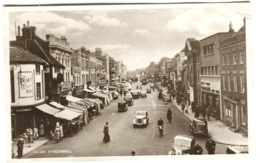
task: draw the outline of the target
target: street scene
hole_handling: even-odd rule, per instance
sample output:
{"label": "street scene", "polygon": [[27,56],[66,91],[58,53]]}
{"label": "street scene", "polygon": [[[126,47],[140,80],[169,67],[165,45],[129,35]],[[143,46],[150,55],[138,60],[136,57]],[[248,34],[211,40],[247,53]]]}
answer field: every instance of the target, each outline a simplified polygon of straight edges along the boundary
{"label": "street scene", "polygon": [[[76,6],[63,10],[57,6],[57,11],[49,11],[44,8],[40,11],[32,11],[25,9],[19,12],[8,12],[9,26],[8,30],[10,37],[7,57],[9,61],[10,91],[10,108],[11,126],[10,133],[11,159],[48,158],[82,157],[123,156],[158,156],[191,155],[248,154],[249,150],[247,84],[247,32],[246,27],[250,22],[250,3],[235,3],[213,4],[194,4],[192,8],[189,4],[174,6],[148,5],[141,9],[130,6],[121,6],[113,10],[107,6],[86,6],[85,10],[79,10]],[[8,8],[13,11],[15,7]]]}

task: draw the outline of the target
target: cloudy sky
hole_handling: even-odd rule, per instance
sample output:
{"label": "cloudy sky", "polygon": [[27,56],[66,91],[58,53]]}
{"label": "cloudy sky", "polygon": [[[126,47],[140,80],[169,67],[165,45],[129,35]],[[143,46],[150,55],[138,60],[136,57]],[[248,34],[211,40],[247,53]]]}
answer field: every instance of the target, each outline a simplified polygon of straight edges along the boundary
{"label": "cloudy sky", "polygon": [[24,24],[29,20],[31,25],[37,27],[36,34],[45,40],[45,34],[53,34],[58,37],[62,36],[66,36],[72,48],[76,49],[84,46],[92,51],[97,47],[102,48],[103,52],[113,57],[117,60],[122,60],[127,66],[127,70],[133,70],[137,68],[144,68],[152,61],[158,62],[163,57],[172,57],[183,49],[187,38],[192,37],[199,40],[216,33],[221,32],[227,32],[229,24],[231,21],[236,32],[243,24],[243,16],[251,19],[250,14],[250,4],[242,3],[227,3],[223,4],[188,4],[184,5],[178,4],[169,5],[131,6],[103,6],[79,7],[75,6],[71,8],[63,7],[53,7],[43,8],[35,7],[17,10],[10,11],[9,20],[9,32],[11,41],[15,38],[15,21],[17,26]]}

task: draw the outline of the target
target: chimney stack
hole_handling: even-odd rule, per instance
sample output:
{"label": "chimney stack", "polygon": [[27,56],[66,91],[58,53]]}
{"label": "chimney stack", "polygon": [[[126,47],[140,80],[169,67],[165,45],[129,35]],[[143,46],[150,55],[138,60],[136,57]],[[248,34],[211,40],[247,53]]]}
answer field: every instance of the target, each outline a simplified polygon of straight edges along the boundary
{"label": "chimney stack", "polygon": [[29,26],[29,21],[27,19],[27,25],[29,28],[30,24]]}
{"label": "chimney stack", "polygon": [[18,24],[18,36],[20,36],[20,26]]}

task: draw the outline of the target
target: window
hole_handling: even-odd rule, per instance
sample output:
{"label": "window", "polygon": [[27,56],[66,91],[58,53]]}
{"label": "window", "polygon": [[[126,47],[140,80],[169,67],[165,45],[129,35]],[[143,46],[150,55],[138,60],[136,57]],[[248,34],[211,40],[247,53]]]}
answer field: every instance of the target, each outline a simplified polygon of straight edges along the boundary
{"label": "window", "polygon": [[214,68],[216,67],[212,66],[211,69],[212,73],[210,74],[215,75],[215,71]]}
{"label": "window", "polygon": [[241,52],[239,52],[239,63],[241,64],[245,63],[243,61],[243,53]]}
{"label": "window", "polygon": [[224,67],[225,63],[225,55],[222,55],[222,64]]}
{"label": "window", "polygon": [[230,65],[230,55],[228,53],[227,58],[227,65]]}
{"label": "window", "polygon": [[231,91],[229,90],[231,90],[231,86],[229,85],[231,84],[230,81],[231,83],[230,79],[230,75],[228,73],[227,78],[227,90]]}
{"label": "window", "polygon": [[41,98],[41,83],[36,83],[36,94],[37,100],[40,100]]}
{"label": "window", "polygon": [[247,110],[245,106],[246,105],[241,104],[241,125],[243,126],[247,126]]}
{"label": "window", "polygon": [[36,75],[39,75],[40,73],[40,65],[36,65]]}
{"label": "window", "polygon": [[232,114],[231,103],[227,100],[225,100],[225,116],[231,118],[232,118]]}
{"label": "window", "polygon": [[215,75],[219,75],[219,66],[215,66]]}
{"label": "window", "polygon": [[240,74],[240,92],[243,93],[245,92],[245,86],[244,79],[244,75],[242,74]]}
{"label": "window", "polygon": [[237,75],[235,73],[233,76],[234,90],[234,92],[237,92]]}
{"label": "window", "polygon": [[237,64],[236,63],[236,55],[237,54],[233,53],[233,65]]}
{"label": "window", "polygon": [[225,79],[225,74],[224,76],[223,74],[222,79],[223,90],[226,90]]}
{"label": "window", "polygon": [[60,69],[56,67],[54,69],[55,73],[61,72],[60,71]]}
{"label": "window", "polygon": [[203,47],[204,53],[204,55],[212,55],[214,51],[214,44],[210,44],[212,45],[208,45]]}

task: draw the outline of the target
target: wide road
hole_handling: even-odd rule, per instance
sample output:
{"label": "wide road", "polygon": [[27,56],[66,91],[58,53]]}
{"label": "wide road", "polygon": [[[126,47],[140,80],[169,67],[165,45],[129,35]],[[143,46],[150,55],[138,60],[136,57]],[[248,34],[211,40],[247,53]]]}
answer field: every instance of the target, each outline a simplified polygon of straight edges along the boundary
{"label": "wide road", "polygon": [[[117,105],[118,101],[122,101],[124,97],[121,97],[117,100],[113,100],[109,106],[102,110],[102,114],[88,124],[78,133],[72,137],[63,139],[61,142],[57,143],[53,141],[46,144],[27,154],[24,158],[58,157],[75,157],[98,156],[130,156],[133,149],[136,153],[136,155],[167,155],[168,151],[171,150],[172,141],[175,136],[180,134],[191,135],[189,131],[189,125],[190,121],[171,103],[165,105],[162,100],[158,100],[158,91],[148,94],[148,98],[134,99],[134,105],[128,107],[128,111],[119,113],[117,110]],[[149,112],[150,122],[148,126],[144,128],[133,128],[132,119],[133,121],[135,110],[145,110]],[[103,129],[105,122],[109,122],[109,128],[111,139],[110,143],[103,143]],[[165,121],[164,130],[164,136],[160,138],[157,126],[157,122],[160,117]],[[196,141],[204,148],[203,154],[207,154],[205,147],[205,141],[208,139],[204,137],[196,137]],[[173,123],[168,123],[166,119],[166,113],[168,108],[171,108],[173,115]],[[218,144],[215,152],[220,154],[225,153],[226,147]],[[137,84],[140,86],[140,83],[132,83],[132,90],[136,89]],[[142,85],[142,91],[149,87],[149,83],[146,86]]]}

